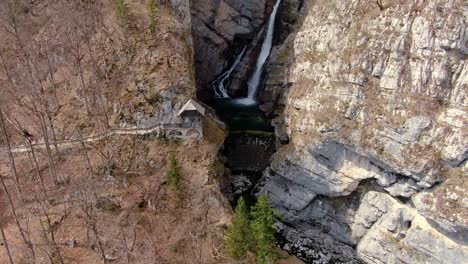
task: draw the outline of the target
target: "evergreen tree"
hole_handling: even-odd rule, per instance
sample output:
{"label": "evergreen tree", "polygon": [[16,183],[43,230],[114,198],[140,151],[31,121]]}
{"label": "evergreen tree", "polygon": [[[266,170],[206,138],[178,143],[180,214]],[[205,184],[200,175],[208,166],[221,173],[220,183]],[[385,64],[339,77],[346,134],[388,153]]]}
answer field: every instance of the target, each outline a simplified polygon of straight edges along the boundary
{"label": "evergreen tree", "polygon": [[277,255],[275,243],[275,235],[276,231],[274,225],[276,221],[274,215],[274,210],[270,204],[267,195],[262,195],[258,197],[257,202],[253,208],[251,213],[253,217],[252,229],[255,241],[255,249],[257,256],[259,264],[265,264],[276,263]]}
{"label": "evergreen tree", "polygon": [[158,15],[157,11],[158,11],[156,4],[156,0],[148,0],[148,2],[147,7],[150,19],[150,24],[149,28],[151,33],[154,35],[156,32],[158,28]]}
{"label": "evergreen tree", "polygon": [[168,173],[168,179],[169,185],[177,190],[181,189],[180,188],[182,177],[180,169],[180,166],[179,166],[174,154],[173,153],[170,157],[170,161]]}
{"label": "evergreen tree", "polygon": [[232,222],[232,226],[229,228],[225,242],[226,248],[231,257],[236,260],[240,261],[245,260],[247,252],[251,247],[252,243],[252,235],[248,210],[244,199],[241,197],[238,202]]}

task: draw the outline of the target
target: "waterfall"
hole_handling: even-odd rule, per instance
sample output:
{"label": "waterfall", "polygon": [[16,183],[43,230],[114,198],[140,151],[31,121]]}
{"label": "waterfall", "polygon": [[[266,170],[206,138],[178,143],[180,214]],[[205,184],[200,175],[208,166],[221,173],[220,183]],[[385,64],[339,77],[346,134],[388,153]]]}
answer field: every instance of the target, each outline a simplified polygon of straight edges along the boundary
{"label": "waterfall", "polygon": [[[274,29],[277,12],[280,4],[282,0],[278,0],[275,4],[267,24],[267,30],[266,35],[262,44],[261,51],[257,58],[254,72],[248,81],[248,96],[244,98],[236,99],[235,98],[235,102],[246,105],[253,105],[256,103],[255,98],[258,89],[265,64],[270,54],[272,47],[273,43]],[[241,53],[237,56],[234,62],[228,70],[221,75],[213,82],[213,86],[216,98],[230,98],[227,92],[226,83],[232,73],[236,67],[240,62],[246,50],[247,44],[243,49]]]}
{"label": "waterfall", "polygon": [[247,98],[240,99],[238,102],[249,105],[255,104],[255,97],[261,80],[261,76],[263,72],[264,65],[271,51],[273,40],[275,22],[278,9],[281,0],[277,0],[269,19],[267,31],[265,38],[262,45],[261,51],[257,59],[255,70],[253,74],[250,78],[248,82],[248,94]]}
{"label": "waterfall", "polygon": [[219,98],[230,98],[230,97],[227,92],[227,90],[225,86],[225,83],[229,78],[231,74],[241,60],[246,50],[247,46],[246,44],[241,52],[236,58],[234,62],[229,69],[220,76],[214,81],[214,88],[215,96]]}

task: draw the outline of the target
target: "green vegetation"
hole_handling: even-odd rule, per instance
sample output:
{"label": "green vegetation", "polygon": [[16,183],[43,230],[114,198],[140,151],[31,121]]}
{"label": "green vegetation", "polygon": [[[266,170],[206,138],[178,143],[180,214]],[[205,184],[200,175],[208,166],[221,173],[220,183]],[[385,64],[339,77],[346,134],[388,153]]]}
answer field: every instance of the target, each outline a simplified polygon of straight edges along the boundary
{"label": "green vegetation", "polygon": [[100,210],[112,213],[117,213],[119,212],[121,208],[120,205],[117,204],[111,200],[105,197],[101,197],[97,199],[96,204],[96,208],[100,209]]}
{"label": "green vegetation", "polygon": [[170,157],[170,161],[168,174],[168,179],[169,185],[173,188],[177,190],[179,190],[181,186],[182,176],[180,169],[180,166],[179,166],[174,154],[173,153]]}
{"label": "green vegetation", "polygon": [[253,216],[252,230],[255,238],[256,246],[255,244],[258,263],[262,264],[267,263],[275,263],[278,257],[277,253],[275,249],[275,235],[276,231],[274,227],[275,222],[274,211],[266,195],[262,195],[258,197],[256,205],[252,209],[252,218]]}
{"label": "green vegetation", "polygon": [[232,258],[238,261],[245,260],[248,250],[252,248],[252,243],[253,239],[251,231],[250,224],[249,213],[244,199],[241,197],[239,200],[236,208],[234,217],[232,221],[232,225],[228,232],[226,239],[226,247],[228,251]]}
{"label": "green vegetation", "polygon": [[128,19],[128,12],[129,14],[128,6],[126,2],[126,0],[116,0],[116,4],[115,2],[116,8],[116,15],[119,19],[122,24],[126,23]]}
{"label": "green vegetation", "polygon": [[225,244],[228,252],[233,259],[239,261],[245,261],[249,250],[257,255],[257,262],[261,264],[269,264],[276,263],[278,256],[275,244],[276,241],[275,236],[276,231],[274,227],[275,220],[274,211],[266,195],[262,195],[258,197],[257,203],[252,208],[251,214],[249,214],[244,198],[240,198],[238,202],[232,224],[227,233]]}
{"label": "green vegetation", "polygon": [[156,0],[148,0],[147,9],[149,14],[150,20],[150,24],[149,28],[152,35],[156,34],[159,24],[158,14],[158,10],[156,4]]}

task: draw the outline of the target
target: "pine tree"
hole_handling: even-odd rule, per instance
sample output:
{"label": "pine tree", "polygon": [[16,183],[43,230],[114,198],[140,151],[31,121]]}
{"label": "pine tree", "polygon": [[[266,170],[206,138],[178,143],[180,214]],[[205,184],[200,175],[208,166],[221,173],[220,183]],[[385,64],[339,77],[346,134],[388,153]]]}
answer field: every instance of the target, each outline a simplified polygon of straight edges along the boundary
{"label": "pine tree", "polygon": [[175,155],[172,154],[170,157],[170,161],[168,175],[168,179],[169,185],[177,190],[181,189],[180,188],[182,177],[180,170],[180,165],[179,167],[176,157],[175,159]]}
{"label": "pine tree", "polygon": [[158,15],[157,11],[158,11],[156,4],[156,0],[149,0],[147,6],[148,11],[150,19],[150,25],[149,27],[151,34],[155,34],[158,28]]}
{"label": "pine tree", "polygon": [[267,195],[262,195],[258,197],[257,202],[253,208],[251,213],[253,217],[252,229],[255,241],[255,249],[257,256],[259,264],[265,264],[276,263],[277,255],[275,248],[275,235],[276,231],[274,225],[276,221],[274,215],[274,210],[270,204]]}
{"label": "pine tree", "polygon": [[252,243],[252,235],[248,210],[244,199],[241,197],[238,201],[234,217],[232,221],[232,224],[228,231],[225,243],[227,251],[233,259],[240,261],[245,260],[247,252],[251,247]]}

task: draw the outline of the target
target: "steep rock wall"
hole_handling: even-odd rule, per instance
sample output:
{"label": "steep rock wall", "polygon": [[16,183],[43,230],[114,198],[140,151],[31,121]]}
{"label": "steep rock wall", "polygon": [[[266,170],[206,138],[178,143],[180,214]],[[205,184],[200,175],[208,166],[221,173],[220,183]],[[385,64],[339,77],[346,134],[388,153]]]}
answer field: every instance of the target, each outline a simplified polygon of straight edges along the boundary
{"label": "steep rock wall", "polygon": [[[242,47],[238,46],[241,42],[249,43],[254,38],[256,33],[264,23],[271,9],[272,3],[275,1],[263,0],[256,1],[250,0],[246,1],[236,0],[191,0],[192,26],[192,32],[194,40],[194,44],[197,84],[199,91],[199,96],[205,99],[212,97],[212,90],[209,84],[228,67],[236,52],[240,53]],[[244,39],[247,41],[234,41],[238,39]]]}
{"label": "steep rock wall", "polygon": [[275,48],[268,68],[266,84],[260,95],[263,103],[276,104],[279,116],[275,121],[277,136],[285,143],[274,156],[270,167],[265,173],[265,182],[262,190],[283,213],[283,233],[290,242],[285,248],[309,260],[326,263],[331,260],[344,263],[364,261],[370,263],[457,263],[468,256],[467,173],[468,143],[467,139],[468,79],[467,55],[468,51],[467,4],[462,0],[412,1],[318,1],[305,1],[293,33],[288,36],[283,44]]}

